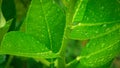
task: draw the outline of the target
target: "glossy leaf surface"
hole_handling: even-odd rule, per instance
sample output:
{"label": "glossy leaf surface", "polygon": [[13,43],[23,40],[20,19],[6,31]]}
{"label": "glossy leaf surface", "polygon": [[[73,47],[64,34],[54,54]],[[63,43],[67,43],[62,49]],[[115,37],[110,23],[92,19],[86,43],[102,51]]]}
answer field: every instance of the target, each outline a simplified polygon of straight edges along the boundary
{"label": "glossy leaf surface", "polygon": [[64,14],[58,5],[52,0],[32,0],[31,5],[29,9],[25,23],[26,23],[26,33],[33,35],[37,40],[38,38],[40,42],[45,43],[45,44],[48,48],[54,52],[58,52],[59,48],[60,49],[62,41],[64,31],[65,21],[65,16]]}
{"label": "glossy leaf surface", "polygon": [[11,32],[6,34],[2,42],[2,43],[0,51],[1,54],[7,54],[21,56],[37,58],[41,57],[48,58],[54,58],[58,56],[55,54],[54,53],[58,52],[61,46],[64,32],[65,20],[65,16],[64,14],[58,5],[52,0],[32,0],[24,23],[25,27],[25,32],[21,33],[22,32]]}
{"label": "glossy leaf surface", "polygon": [[44,43],[40,43],[40,42],[30,35],[20,32],[17,32],[13,31],[15,32],[10,32],[6,34],[2,42],[0,49],[0,54],[9,54],[19,56],[29,57],[38,58],[42,57],[47,58],[55,58],[56,56],[56,54],[53,54],[52,51],[51,51],[46,47]]}
{"label": "glossy leaf surface", "polygon": [[74,11],[72,23],[73,24],[70,29],[71,29],[69,34],[69,38],[77,40],[90,40],[83,50],[81,51],[81,55],[82,59],[80,60],[81,64],[90,67],[98,67],[103,65],[107,63],[113,59],[118,53],[119,52],[120,34],[120,4],[119,0],[109,0],[111,1],[105,0],[78,0],[75,6],[76,10]]}
{"label": "glossy leaf surface", "polygon": [[87,66],[94,66],[92,67],[97,66],[104,65],[106,63],[112,60],[120,51],[119,48],[120,50],[119,42],[120,44],[120,30],[117,30],[109,34],[102,37],[101,37],[94,39],[90,40],[89,42],[83,50],[82,49],[81,56],[83,56],[82,60],[81,58],[81,63]]}
{"label": "glossy leaf surface", "polygon": [[70,35],[69,37],[73,39],[77,39],[82,40],[94,38],[104,35],[108,32],[110,31],[106,29],[110,29],[112,31],[113,29],[117,29],[117,27],[113,25],[115,25],[115,23],[119,23],[120,21],[120,12],[119,14],[120,10],[120,4],[118,0],[110,0],[108,3],[108,0],[103,0],[99,1],[93,0],[83,0],[85,1],[81,1],[77,2],[76,8],[73,18],[73,22],[72,20],[73,26],[72,25]]}

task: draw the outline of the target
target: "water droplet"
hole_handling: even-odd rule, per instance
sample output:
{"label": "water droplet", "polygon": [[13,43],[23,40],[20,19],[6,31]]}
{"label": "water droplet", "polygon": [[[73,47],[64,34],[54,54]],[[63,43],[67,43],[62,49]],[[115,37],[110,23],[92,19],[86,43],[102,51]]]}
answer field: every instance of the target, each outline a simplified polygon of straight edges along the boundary
{"label": "water droplet", "polygon": [[110,29],[111,28],[107,28],[106,31],[109,31]]}
{"label": "water droplet", "polygon": [[88,21],[89,19],[87,16],[86,20]]}
{"label": "water droplet", "polygon": [[38,43],[39,45],[39,41],[35,41]]}
{"label": "water droplet", "polygon": [[55,4],[55,1],[53,0],[53,4]]}
{"label": "water droplet", "polygon": [[105,43],[102,43],[101,47],[103,48],[105,45]]}
{"label": "water droplet", "polygon": [[106,27],[108,25],[104,24],[103,27]]}
{"label": "water droplet", "polygon": [[104,8],[104,6],[101,6],[102,11]]}
{"label": "water droplet", "polygon": [[78,32],[81,30],[76,30]]}
{"label": "water droplet", "polygon": [[95,33],[100,33],[97,31],[95,31]]}

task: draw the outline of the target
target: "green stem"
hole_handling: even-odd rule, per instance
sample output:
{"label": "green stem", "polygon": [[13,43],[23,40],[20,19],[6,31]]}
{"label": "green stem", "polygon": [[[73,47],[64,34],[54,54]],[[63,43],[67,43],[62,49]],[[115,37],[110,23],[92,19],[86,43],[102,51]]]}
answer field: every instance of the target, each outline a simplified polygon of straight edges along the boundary
{"label": "green stem", "polygon": [[77,58],[67,64],[66,63],[66,67],[68,67],[74,64],[77,64],[80,60],[82,57],[78,56],[79,57],[75,57]]}
{"label": "green stem", "polygon": [[11,65],[12,59],[15,57],[13,56],[9,56],[8,60],[6,64],[5,68],[10,68],[10,63]]}
{"label": "green stem", "polygon": [[[69,4],[64,0],[62,0],[64,4],[67,8],[66,13],[66,23],[65,27],[63,40],[61,48],[58,54],[59,54],[58,61],[58,68],[66,68],[65,55],[67,44],[67,40],[69,40],[65,37],[67,36],[69,32],[69,28],[71,25],[72,24],[73,12],[71,9],[73,9],[74,5],[75,5],[76,1],[72,0],[70,0]],[[71,5],[72,5],[72,6],[71,7]]]}
{"label": "green stem", "polygon": [[59,52],[58,63],[58,68],[66,68],[65,56],[66,48],[67,44],[66,43],[67,39],[65,37],[67,33],[66,27],[67,28],[66,26],[65,31],[62,44],[61,48]]}
{"label": "green stem", "polygon": [[50,62],[43,58],[38,58],[40,59],[35,59],[35,60],[40,62],[46,66],[49,67],[50,66]]}

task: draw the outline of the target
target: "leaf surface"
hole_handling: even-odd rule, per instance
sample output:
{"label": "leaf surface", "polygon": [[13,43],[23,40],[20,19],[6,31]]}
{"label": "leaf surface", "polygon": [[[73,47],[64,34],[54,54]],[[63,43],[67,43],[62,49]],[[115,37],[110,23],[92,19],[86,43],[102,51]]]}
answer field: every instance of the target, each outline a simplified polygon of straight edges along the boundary
{"label": "leaf surface", "polygon": [[57,53],[55,52],[58,52],[61,46],[64,32],[65,20],[65,16],[64,14],[58,5],[52,0],[32,0],[26,18],[24,22],[25,28],[25,32],[10,32],[6,34],[2,42],[0,52],[2,54],[7,54],[19,56],[30,57],[37,58],[41,57],[46,58],[53,58],[57,57]]}
{"label": "leaf surface", "polygon": [[73,26],[72,28],[73,30],[71,32],[69,37],[73,39],[82,40],[91,39],[100,37],[110,33],[118,29],[120,29],[120,23],[118,22],[114,23],[106,24],[97,25],[91,24],[80,24],[76,26]]}
{"label": "leaf surface", "polygon": [[102,37],[97,38],[95,39],[91,39],[86,46],[81,52],[81,56],[84,58],[81,59],[81,63],[84,65],[94,67],[103,65],[108,62],[112,60],[120,51],[119,49],[120,49],[119,45],[120,41],[120,30],[119,29],[109,34]]}
{"label": "leaf surface", "polygon": [[40,42],[45,43],[45,44],[48,48],[54,52],[58,52],[59,48],[60,49],[63,37],[64,32],[65,20],[65,16],[63,12],[57,4],[52,0],[32,0],[31,5],[28,12],[27,17],[25,21],[26,25],[26,33],[29,34],[33,35],[34,37],[40,41]]}
{"label": "leaf surface", "polygon": [[[114,23],[118,23],[120,22],[119,17],[120,19],[120,2],[117,0],[110,0],[108,3],[108,0],[103,0],[99,1],[93,0],[81,0],[77,1],[77,2],[75,6],[76,9],[73,15],[72,26],[70,29],[70,33],[68,37],[74,39],[83,40],[87,39],[91,39],[99,37],[104,35],[110,32],[115,29],[118,29],[119,25],[119,23],[116,27],[115,25],[117,25]],[[111,30],[108,30],[109,29]]]}
{"label": "leaf surface", "polygon": [[41,43],[32,36],[24,33],[23,32],[19,32],[13,31],[14,32],[10,32],[6,34],[2,42],[0,49],[0,54],[9,54],[19,56],[29,57],[38,58],[42,57],[47,58],[55,58],[57,55],[53,53],[51,52],[53,51],[51,51],[46,47],[44,43]]}

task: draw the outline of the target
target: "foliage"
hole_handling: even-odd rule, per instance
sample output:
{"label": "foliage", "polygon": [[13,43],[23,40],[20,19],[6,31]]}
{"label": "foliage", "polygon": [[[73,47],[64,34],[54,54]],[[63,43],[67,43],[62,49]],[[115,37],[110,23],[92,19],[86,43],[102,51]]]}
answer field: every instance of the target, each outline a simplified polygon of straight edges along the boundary
{"label": "foliage", "polygon": [[[120,1],[118,0],[109,0],[111,1],[105,0],[17,0],[0,0],[0,44],[1,42],[0,49],[0,55],[1,53],[0,60],[1,58],[0,63],[2,68],[33,68],[32,64],[37,65],[34,67],[39,68],[49,68],[47,67],[53,68],[57,67],[58,68],[74,68],[72,67],[79,68],[110,68],[114,60],[120,53]],[[72,47],[78,48],[78,50],[74,53],[78,53],[71,56],[75,56],[70,59],[70,55],[73,51]],[[23,6],[23,8],[19,8],[18,4]],[[21,66],[16,66],[19,65],[18,61],[19,62],[23,65]],[[72,52],[67,52],[68,49],[72,50],[70,51]],[[25,9],[26,10],[18,11],[21,9]],[[27,64],[23,64],[25,63],[22,61],[26,61]],[[5,61],[5,58],[7,58],[7,61]],[[21,12],[23,14],[18,14]],[[14,64],[17,62],[15,66]],[[17,60],[20,59],[22,60]],[[34,64],[37,63],[39,64]]]}

